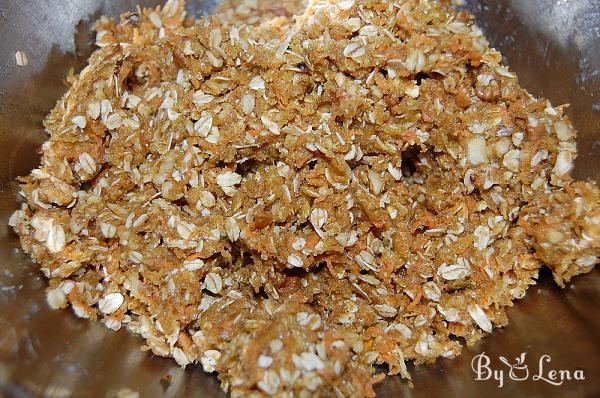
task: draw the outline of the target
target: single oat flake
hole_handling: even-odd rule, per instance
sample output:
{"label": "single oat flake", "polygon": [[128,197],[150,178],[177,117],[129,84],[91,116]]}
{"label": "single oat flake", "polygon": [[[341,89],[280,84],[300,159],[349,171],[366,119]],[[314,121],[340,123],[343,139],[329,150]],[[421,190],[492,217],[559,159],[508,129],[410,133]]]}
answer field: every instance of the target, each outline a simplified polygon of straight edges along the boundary
{"label": "single oat flake", "polygon": [[18,50],[15,54],[15,59],[17,66],[23,67],[28,65],[28,58],[25,52]]}

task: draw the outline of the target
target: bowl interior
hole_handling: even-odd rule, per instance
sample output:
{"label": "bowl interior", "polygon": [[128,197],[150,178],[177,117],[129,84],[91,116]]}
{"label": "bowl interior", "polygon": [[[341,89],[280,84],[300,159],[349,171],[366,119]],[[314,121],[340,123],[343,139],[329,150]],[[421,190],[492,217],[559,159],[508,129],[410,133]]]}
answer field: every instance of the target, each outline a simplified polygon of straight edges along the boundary
{"label": "bowl interior", "polygon": [[[46,283],[34,264],[19,250],[16,237],[7,226],[7,218],[17,207],[17,188],[13,178],[27,173],[39,163],[39,146],[46,140],[41,122],[66,89],[64,78],[70,68],[81,69],[91,51],[93,21],[103,14],[115,16],[137,5],[154,6],[161,2],[149,0],[70,0],[67,7],[57,0],[5,0],[0,3],[0,161],[0,387],[0,395],[19,397],[111,397],[124,387],[140,392],[141,397],[182,397],[194,395],[205,397],[224,397],[216,377],[205,375],[199,367],[190,367],[185,372],[170,360],[157,358],[140,351],[142,340],[124,331],[110,332],[100,324],[78,319],[67,311],[51,311],[45,301],[44,290]],[[490,396],[598,396],[600,392],[600,346],[598,339],[600,320],[596,306],[600,299],[600,270],[579,278],[563,291],[553,284],[549,273],[543,272],[539,283],[509,313],[510,325],[487,338],[455,360],[440,360],[433,366],[411,366],[415,387],[396,377],[389,378],[377,388],[380,397]],[[471,0],[464,7],[477,16],[478,22],[494,46],[502,51],[508,64],[518,73],[522,85],[533,93],[550,99],[554,105],[570,103],[569,113],[579,132],[579,154],[575,171],[576,177],[600,181],[600,12],[600,4],[592,1],[536,0]],[[558,387],[543,381],[517,381],[506,379],[501,389],[496,380],[477,381],[471,367],[472,358],[483,352],[488,353],[494,369],[505,369],[497,357],[517,358],[524,351],[531,372],[537,373],[540,356],[547,354],[553,360],[545,369],[584,370],[586,381],[571,380]],[[209,12],[214,5],[214,0],[188,1],[188,12],[196,15]],[[27,67],[16,67],[13,56],[17,50],[25,51],[29,60]],[[170,385],[160,381],[165,374],[171,375]]]}

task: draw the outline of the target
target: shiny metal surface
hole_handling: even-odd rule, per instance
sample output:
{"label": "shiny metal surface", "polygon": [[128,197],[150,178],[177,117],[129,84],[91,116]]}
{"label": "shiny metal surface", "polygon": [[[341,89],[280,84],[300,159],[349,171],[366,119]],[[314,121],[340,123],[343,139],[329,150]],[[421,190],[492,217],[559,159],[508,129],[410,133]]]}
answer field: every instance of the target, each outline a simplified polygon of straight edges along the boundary
{"label": "shiny metal surface", "polygon": [[[43,293],[45,282],[27,256],[18,251],[18,242],[6,225],[7,218],[16,207],[15,176],[27,174],[39,161],[36,151],[44,140],[41,121],[65,90],[63,79],[70,67],[80,69],[90,52],[90,23],[102,14],[116,15],[139,4],[149,6],[160,2],[148,0],[0,0],[0,342],[0,397],[114,397],[121,388],[127,387],[140,392],[141,397],[223,397],[215,377],[205,375],[197,366],[182,371],[172,361],[153,357],[139,350],[142,341],[124,331],[110,332],[100,324],[78,319],[67,311],[51,311],[46,305]],[[547,273],[542,274],[540,283],[509,311],[510,325],[487,338],[455,360],[441,360],[434,366],[412,366],[414,389],[399,378],[389,378],[377,388],[380,397],[547,397],[600,397],[600,317],[596,306],[600,303],[600,271],[596,270],[591,275],[578,277],[565,291],[555,287]],[[547,96],[554,104],[571,103],[570,114],[580,132],[576,176],[600,181],[600,3],[595,0],[471,0],[466,7],[478,16],[478,21],[494,46],[502,51],[511,67],[518,72],[522,84],[534,94]],[[538,359],[546,353],[552,361],[545,364],[544,375],[551,369],[583,370],[585,381],[570,380],[559,386],[531,379],[538,371]],[[476,381],[471,368],[472,359],[483,351],[492,358],[492,369],[505,369],[504,387],[499,388],[497,381]],[[527,381],[510,381],[507,369],[497,358],[504,355],[511,361],[524,351],[531,375]],[[188,1],[190,12],[195,14],[210,10],[213,4],[207,1]],[[30,63],[21,69],[15,65],[14,52],[20,49],[27,54]],[[159,381],[166,373],[172,377],[170,385]]]}

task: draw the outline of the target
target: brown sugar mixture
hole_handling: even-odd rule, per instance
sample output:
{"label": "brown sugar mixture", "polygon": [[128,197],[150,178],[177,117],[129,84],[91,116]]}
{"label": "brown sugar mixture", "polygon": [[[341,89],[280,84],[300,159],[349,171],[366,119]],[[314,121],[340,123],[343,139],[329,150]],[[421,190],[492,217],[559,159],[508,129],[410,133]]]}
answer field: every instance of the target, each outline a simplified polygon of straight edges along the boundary
{"label": "brown sugar mixture", "polygon": [[461,349],[507,323],[506,309],[534,283],[542,264],[550,268],[561,287],[575,275],[591,271],[600,256],[600,192],[594,183],[573,180],[570,175],[576,153],[575,132],[563,109],[527,94],[469,16],[431,0],[360,0],[295,2],[229,1],[219,7],[220,16],[185,20],[184,1],[170,0],[164,7],[123,14],[119,23],[103,17],[97,24],[97,50],[44,123],[50,138],[43,146],[42,165],[20,180],[25,204],[10,218],[25,251],[31,254],[49,280],[48,301],[53,308],[71,308],[77,316],[101,321],[111,330],[124,328],[145,338],[144,350],[173,358],[182,366],[198,363],[208,372],[216,372],[231,397],[373,397],[373,385],[385,377],[373,367],[385,363],[389,374],[410,378],[405,362],[432,363],[439,357],[454,358]]}

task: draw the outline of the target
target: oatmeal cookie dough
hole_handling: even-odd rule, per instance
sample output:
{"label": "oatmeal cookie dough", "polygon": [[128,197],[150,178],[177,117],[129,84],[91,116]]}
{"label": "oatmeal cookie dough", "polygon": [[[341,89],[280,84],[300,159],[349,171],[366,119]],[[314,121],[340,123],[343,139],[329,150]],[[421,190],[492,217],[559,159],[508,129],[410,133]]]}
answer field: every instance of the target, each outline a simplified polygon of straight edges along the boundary
{"label": "oatmeal cookie dough", "polygon": [[261,27],[271,24],[276,24],[281,26],[285,25],[290,26],[293,22],[293,17],[304,13],[308,5],[308,0],[286,0],[274,2],[267,0],[225,0],[218,5],[214,12],[222,23],[239,27],[246,25]]}
{"label": "oatmeal cookie dough", "polygon": [[385,376],[375,373],[374,364],[388,364],[389,373],[410,378],[405,361],[433,363],[437,358],[458,356],[463,339],[469,345],[507,322],[505,309],[524,296],[544,263],[551,268],[559,285],[597,265],[600,250],[599,191],[594,183],[573,181],[570,174],[576,152],[575,132],[562,107],[555,107],[523,90],[496,50],[491,49],[470,15],[456,12],[430,0],[381,1],[377,0],[312,1],[299,17],[286,10],[283,23],[253,18],[266,3],[259,2],[249,11],[223,11],[221,18],[185,19],[184,2],[171,0],[163,7],[123,15],[119,23],[103,17],[97,24],[97,50],[45,122],[50,138],[43,146],[42,165],[20,181],[25,204],[10,219],[26,250],[49,279],[48,301],[53,308],[71,308],[77,316],[98,320],[114,331],[123,327],[145,338],[144,349],[173,358],[182,366],[198,363],[206,372],[218,372],[224,390],[234,396],[374,396],[373,385]]}

